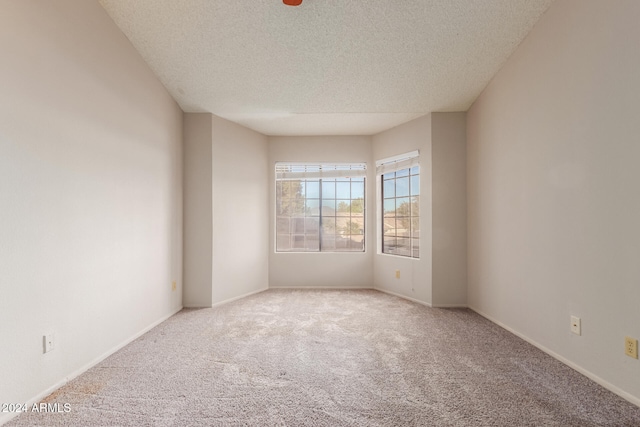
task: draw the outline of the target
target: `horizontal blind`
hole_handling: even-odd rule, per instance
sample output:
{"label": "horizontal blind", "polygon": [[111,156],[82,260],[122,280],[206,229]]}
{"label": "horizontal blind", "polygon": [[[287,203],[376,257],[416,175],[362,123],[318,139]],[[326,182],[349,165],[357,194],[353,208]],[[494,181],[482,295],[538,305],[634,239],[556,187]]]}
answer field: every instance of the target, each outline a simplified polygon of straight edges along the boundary
{"label": "horizontal blind", "polygon": [[344,178],[349,178],[366,177],[366,163],[301,163],[277,162],[275,166],[276,176],[276,180],[290,180]]}
{"label": "horizontal blind", "polygon": [[413,167],[419,165],[419,151],[416,150],[408,153],[383,159],[376,161],[376,174],[379,175],[385,174]]}

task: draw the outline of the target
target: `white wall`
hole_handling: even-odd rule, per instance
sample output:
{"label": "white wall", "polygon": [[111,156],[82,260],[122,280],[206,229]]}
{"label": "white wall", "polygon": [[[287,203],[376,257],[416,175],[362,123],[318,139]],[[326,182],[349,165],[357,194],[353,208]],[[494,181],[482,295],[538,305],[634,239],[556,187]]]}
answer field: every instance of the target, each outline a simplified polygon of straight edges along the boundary
{"label": "white wall", "polygon": [[432,269],[432,306],[467,306],[467,249],[466,162],[466,113],[431,113],[432,147]]}
{"label": "white wall", "polygon": [[187,113],[184,121],[185,155],[185,226],[184,278],[185,284],[184,305],[191,307],[209,307],[253,293],[268,289],[269,250],[268,184],[266,180],[268,173],[268,148],[267,137],[229,121],[207,113]]}
{"label": "white wall", "polygon": [[[640,154],[638,108],[640,97],[639,1],[559,0],[554,3],[468,112],[468,155],[469,299],[472,307],[551,352],[640,405],[640,361],[623,355],[624,335],[640,338],[640,265],[638,258],[640,247],[640,199],[638,191]],[[569,317],[573,314],[582,318],[582,337],[569,331]]]}
{"label": "white wall", "polygon": [[[269,137],[269,180],[270,220],[269,224],[270,234],[270,252],[269,287],[326,287],[349,288],[371,288],[373,281],[373,254],[375,250],[375,228],[374,224],[375,194],[375,165],[371,156],[371,138],[367,136],[316,136],[312,137]],[[365,252],[354,253],[350,252],[326,253],[276,253],[274,240],[275,190],[275,163],[280,161],[305,162],[366,162],[368,169],[366,181]]]}
{"label": "white wall", "polygon": [[[0,250],[0,402],[29,403],[148,328],[181,308],[182,244],[182,114],[175,102],[97,2],[57,0],[53,2],[24,0],[3,2],[0,20]],[[56,349],[43,355],[42,335],[51,332],[56,333]],[[175,279],[179,289],[170,290]],[[0,414],[0,423],[10,415]]]}
{"label": "white wall", "polygon": [[268,148],[267,137],[229,121],[212,115],[212,150],[213,214],[212,301],[213,305],[268,288],[269,266],[269,218],[268,167]]}
{"label": "white wall", "polygon": [[[431,165],[431,115],[427,115],[373,136],[373,153],[374,161],[405,153],[415,150],[420,150],[420,234],[420,259],[416,259],[376,253],[373,266],[373,281],[375,288],[385,291],[390,292],[428,304],[432,303],[432,242],[431,225],[432,221],[431,190],[432,186]],[[395,274],[396,270],[400,270],[400,278],[396,279]],[[381,190],[377,189],[376,194]]]}
{"label": "white wall", "polygon": [[185,113],[183,117],[184,163],[184,245],[183,260],[184,266],[183,283],[183,306],[188,307],[210,307],[212,303],[212,288],[213,216],[212,147],[212,115],[208,113]]}

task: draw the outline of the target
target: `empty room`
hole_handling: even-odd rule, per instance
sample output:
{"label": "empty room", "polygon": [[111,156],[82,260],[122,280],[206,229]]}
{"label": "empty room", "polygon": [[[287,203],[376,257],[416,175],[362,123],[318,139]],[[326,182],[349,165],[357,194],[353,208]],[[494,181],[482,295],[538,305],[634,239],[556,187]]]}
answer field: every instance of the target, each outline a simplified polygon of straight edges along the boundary
{"label": "empty room", "polygon": [[640,2],[636,0],[0,0],[0,424],[10,426],[640,426],[640,225],[640,119]]}

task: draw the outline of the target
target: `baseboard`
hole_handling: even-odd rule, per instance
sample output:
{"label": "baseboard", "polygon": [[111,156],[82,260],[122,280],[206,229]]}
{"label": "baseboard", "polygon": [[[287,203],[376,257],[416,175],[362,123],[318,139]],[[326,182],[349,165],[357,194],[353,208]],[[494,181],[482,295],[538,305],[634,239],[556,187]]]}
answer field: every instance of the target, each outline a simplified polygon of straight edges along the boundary
{"label": "baseboard", "polygon": [[[174,315],[183,309],[181,305],[178,309],[154,322],[136,334],[122,342],[73,372],[39,394],[25,402],[27,407],[30,407],[34,404],[39,402],[59,388],[63,386],[96,365],[149,331]],[[1,426],[20,414],[21,413],[5,413],[0,415],[0,426]]]}
{"label": "baseboard", "polygon": [[612,392],[639,407],[640,407],[640,398],[632,395],[603,379],[566,358],[558,354],[539,343],[497,320],[470,305],[469,308],[483,317],[522,339],[544,352],[566,365],[579,372],[608,390]]}
{"label": "baseboard", "polygon": [[375,288],[373,289],[387,294],[388,294],[420,304],[428,307],[432,307],[431,303],[426,302],[413,298],[400,294],[394,292],[379,288]]}
{"label": "baseboard", "polygon": [[211,308],[217,307],[246,297],[263,292],[269,289],[270,288],[266,287],[258,290],[254,291],[235,297],[216,303],[211,306]]}
{"label": "baseboard", "polygon": [[341,287],[319,286],[270,286],[269,289],[280,290],[372,290],[375,288],[369,287]]}
{"label": "baseboard", "polygon": [[432,304],[431,306],[434,308],[468,308],[468,305],[464,304]]}

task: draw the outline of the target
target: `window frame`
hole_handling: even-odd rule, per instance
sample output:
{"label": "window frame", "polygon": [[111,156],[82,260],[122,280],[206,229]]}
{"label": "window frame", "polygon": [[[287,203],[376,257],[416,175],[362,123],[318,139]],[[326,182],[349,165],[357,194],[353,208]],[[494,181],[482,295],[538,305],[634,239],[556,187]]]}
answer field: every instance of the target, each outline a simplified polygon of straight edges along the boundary
{"label": "window frame", "polygon": [[[366,163],[320,163],[276,162],[274,202],[274,253],[366,253],[366,232],[367,228],[366,211],[366,194],[367,188]],[[302,184],[302,198],[296,199],[303,204],[302,215],[290,212],[285,216],[280,209],[282,205],[295,199],[289,198],[281,198],[286,181]],[[353,227],[354,219],[360,219],[354,223],[363,225],[358,234],[350,232],[345,235],[337,225],[339,220],[345,223],[340,227]],[[348,183],[348,198],[339,198],[338,183]],[[299,223],[302,218],[305,224],[304,234],[292,231],[292,224]],[[313,193],[313,197],[307,197],[306,191],[310,184],[317,188],[317,194]],[[348,202],[348,213],[337,211],[340,202]],[[361,212],[353,212],[353,203],[361,199]],[[331,186],[330,182],[334,184],[332,197],[323,197],[323,189],[328,192]],[[316,224],[312,233],[308,233],[307,223],[309,219]],[[317,249],[307,244],[307,236],[312,236],[312,240],[317,242]],[[281,238],[288,239],[288,249],[283,249],[279,244]],[[295,244],[294,239],[304,236],[304,243],[300,246]],[[335,223],[332,234],[327,234],[327,224]],[[361,236],[356,248],[353,247],[353,236]],[[280,227],[286,221],[288,232],[282,234]],[[342,247],[337,244],[339,236],[345,237]],[[354,184],[361,184],[361,189],[354,190]],[[310,214],[311,210],[317,208],[317,214]],[[282,188],[278,185],[283,181]]]}
{"label": "window frame", "polygon": [[[419,152],[418,150],[376,161],[376,182],[379,187],[377,193],[377,214],[379,218],[377,230],[378,254],[419,260],[420,256],[421,200],[420,192],[421,182],[421,170],[419,162]],[[408,253],[400,253],[389,251],[385,244],[386,239],[396,239],[394,247],[398,249],[397,238],[407,239],[408,243],[402,246],[408,249]],[[398,199],[407,198],[408,215],[400,217],[395,213],[398,209]],[[395,192],[398,179],[407,178],[406,195],[399,195]],[[399,217],[408,221],[409,229],[404,231],[402,236],[398,236],[397,222]],[[384,232],[389,218],[393,218],[394,224],[394,236]],[[393,201],[394,207],[393,216],[385,215],[385,200],[388,206],[389,201]],[[393,181],[393,196],[385,195],[385,182]],[[417,192],[412,191],[413,181],[418,186]],[[417,214],[413,213],[417,208]],[[389,178],[389,174],[394,176]]]}

